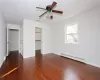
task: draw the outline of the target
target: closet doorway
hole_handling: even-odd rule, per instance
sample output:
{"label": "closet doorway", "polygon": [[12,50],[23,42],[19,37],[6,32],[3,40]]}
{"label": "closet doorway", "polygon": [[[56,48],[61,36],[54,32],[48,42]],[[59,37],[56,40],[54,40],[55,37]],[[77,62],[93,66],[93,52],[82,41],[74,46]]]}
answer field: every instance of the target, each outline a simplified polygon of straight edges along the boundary
{"label": "closet doorway", "polygon": [[37,54],[42,53],[42,28],[35,27],[35,53]]}

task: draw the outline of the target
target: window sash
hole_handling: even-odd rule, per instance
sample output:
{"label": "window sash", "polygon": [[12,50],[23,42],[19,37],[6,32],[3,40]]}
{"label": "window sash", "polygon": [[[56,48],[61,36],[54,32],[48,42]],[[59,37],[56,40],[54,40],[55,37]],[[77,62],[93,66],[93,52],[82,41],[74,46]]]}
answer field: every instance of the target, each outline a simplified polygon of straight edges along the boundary
{"label": "window sash", "polygon": [[[67,34],[65,35],[65,43],[74,43],[74,44],[77,44],[78,43],[78,36],[77,33],[73,33],[73,34],[71,33],[71,34]],[[70,38],[68,36],[70,36]],[[68,38],[69,38],[69,39]],[[72,39],[71,38],[72,38]]]}

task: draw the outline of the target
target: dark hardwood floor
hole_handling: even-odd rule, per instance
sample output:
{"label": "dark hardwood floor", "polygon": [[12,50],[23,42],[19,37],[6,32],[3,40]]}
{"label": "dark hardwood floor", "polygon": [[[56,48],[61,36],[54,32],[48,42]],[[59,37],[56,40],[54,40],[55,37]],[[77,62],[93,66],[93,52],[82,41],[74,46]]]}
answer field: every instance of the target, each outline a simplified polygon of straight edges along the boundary
{"label": "dark hardwood floor", "polygon": [[0,75],[2,76],[4,74],[8,71],[16,67],[17,67],[19,68],[10,74],[1,79],[2,80],[100,80],[100,69],[89,65],[87,65],[83,63],[82,63],[69,59],[53,54],[47,54],[43,55],[38,53],[35,57],[28,58],[24,59],[22,59],[22,56],[18,54],[12,54],[7,58],[2,67],[0,71]]}

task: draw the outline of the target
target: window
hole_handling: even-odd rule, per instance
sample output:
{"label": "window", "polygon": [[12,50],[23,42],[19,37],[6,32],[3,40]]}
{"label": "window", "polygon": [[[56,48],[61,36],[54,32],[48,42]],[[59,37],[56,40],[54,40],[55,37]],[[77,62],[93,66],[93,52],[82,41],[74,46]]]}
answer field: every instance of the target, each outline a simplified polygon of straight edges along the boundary
{"label": "window", "polygon": [[65,43],[78,44],[78,25],[76,23],[75,25],[67,26],[65,26]]}

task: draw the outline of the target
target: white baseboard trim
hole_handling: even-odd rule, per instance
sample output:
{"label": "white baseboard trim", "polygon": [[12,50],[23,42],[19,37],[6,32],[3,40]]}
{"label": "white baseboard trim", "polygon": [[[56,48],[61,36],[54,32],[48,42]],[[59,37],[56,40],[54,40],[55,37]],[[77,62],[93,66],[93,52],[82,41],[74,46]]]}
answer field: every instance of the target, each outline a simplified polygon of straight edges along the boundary
{"label": "white baseboard trim", "polygon": [[2,66],[4,61],[5,61],[6,57],[6,55],[3,60],[0,64],[0,69],[1,67]]}
{"label": "white baseboard trim", "polygon": [[3,60],[0,64],[0,69],[2,65],[4,61]]}
{"label": "white baseboard trim", "polygon": [[2,65],[2,64],[1,62],[0,65],[0,69]]}
{"label": "white baseboard trim", "polygon": [[86,64],[91,65],[95,67],[100,68],[100,65],[93,63],[87,61]]}

